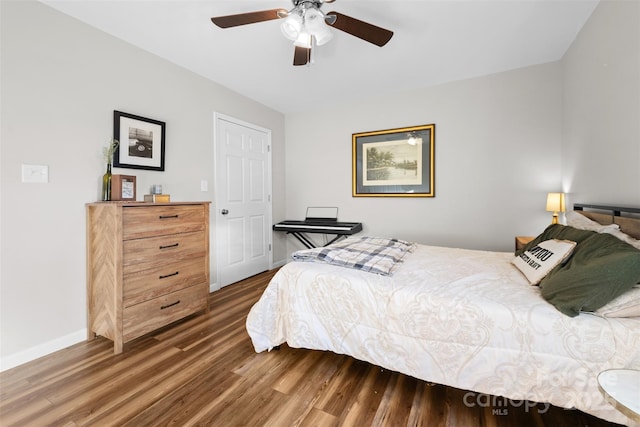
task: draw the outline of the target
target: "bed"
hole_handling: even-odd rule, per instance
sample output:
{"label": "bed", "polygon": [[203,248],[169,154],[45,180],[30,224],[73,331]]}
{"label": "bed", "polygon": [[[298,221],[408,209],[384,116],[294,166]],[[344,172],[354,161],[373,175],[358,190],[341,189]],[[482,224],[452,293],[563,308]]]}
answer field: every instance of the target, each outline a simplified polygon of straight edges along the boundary
{"label": "bed", "polygon": [[[596,381],[597,373],[614,368],[640,369],[640,233],[640,209],[576,204],[567,217],[569,225],[551,225],[516,254],[431,246],[391,239],[364,237],[346,239],[329,247],[299,251],[294,254],[301,262],[289,262],[278,271],[248,315],[246,327],[257,352],[270,350],[286,342],[291,347],[332,351],[428,381],[488,395],[501,396],[514,402],[531,401],[531,410],[543,411],[548,404],[580,410],[610,421],[631,425],[636,423],[605,401]],[[370,257],[353,262],[352,255],[331,257],[333,253],[377,243],[384,247],[383,256],[375,262]],[[562,252],[559,248],[544,246],[549,242],[572,247],[552,264],[539,266]],[[525,266],[517,266],[518,261],[538,270],[529,277]],[[548,270],[541,279],[535,276],[541,268]]]}

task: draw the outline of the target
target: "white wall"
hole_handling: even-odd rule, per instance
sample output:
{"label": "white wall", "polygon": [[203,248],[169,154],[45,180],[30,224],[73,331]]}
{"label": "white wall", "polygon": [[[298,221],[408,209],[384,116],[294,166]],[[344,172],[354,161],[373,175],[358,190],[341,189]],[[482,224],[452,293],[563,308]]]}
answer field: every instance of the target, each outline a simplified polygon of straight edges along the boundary
{"label": "white wall", "polygon": [[600,3],[564,57],[564,116],[563,185],[572,202],[624,204],[640,206],[640,1],[615,1],[605,0]]}
{"label": "white wall", "polygon": [[[272,130],[273,154],[274,216],[283,216],[284,209],[284,116],[277,112],[36,2],[26,1],[1,1],[1,95],[2,99],[1,136],[1,345],[2,369],[86,338],[85,243],[85,203],[99,200],[100,180],[105,168],[100,151],[112,135],[114,109],[166,122],[166,172],[117,169],[113,172],[137,176],[139,201],[152,183],[160,183],[173,200],[214,200],[213,139],[213,112],[217,111]],[[20,181],[22,163],[49,165],[49,184],[25,184]],[[274,259],[282,259],[286,250],[283,240],[275,240]],[[209,180],[209,192],[200,192],[201,179]],[[216,270],[212,252],[211,280],[215,282]]]}
{"label": "white wall", "polygon": [[[397,237],[428,244],[512,251],[515,235],[536,233],[550,222],[551,215],[544,211],[547,191],[560,191],[561,111],[561,69],[559,63],[552,63],[380,98],[364,100],[326,110],[287,115],[286,138],[287,194],[287,216],[293,219],[304,217],[305,206],[338,206],[340,219],[346,221],[361,221],[364,226],[363,234]],[[354,133],[435,123],[435,198],[353,198],[351,194],[352,174],[351,137]],[[289,250],[297,249],[299,245],[290,240]]]}

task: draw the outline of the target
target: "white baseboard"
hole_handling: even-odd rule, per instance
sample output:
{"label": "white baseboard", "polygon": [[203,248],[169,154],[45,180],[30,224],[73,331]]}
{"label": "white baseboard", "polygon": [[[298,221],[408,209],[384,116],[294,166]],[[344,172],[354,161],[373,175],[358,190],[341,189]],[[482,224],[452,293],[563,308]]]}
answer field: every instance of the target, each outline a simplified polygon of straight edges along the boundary
{"label": "white baseboard", "polygon": [[87,330],[84,329],[30,348],[11,355],[0,358],[0,372],[4,371],[34,360],[52,353],[78,343],[87,339]]}

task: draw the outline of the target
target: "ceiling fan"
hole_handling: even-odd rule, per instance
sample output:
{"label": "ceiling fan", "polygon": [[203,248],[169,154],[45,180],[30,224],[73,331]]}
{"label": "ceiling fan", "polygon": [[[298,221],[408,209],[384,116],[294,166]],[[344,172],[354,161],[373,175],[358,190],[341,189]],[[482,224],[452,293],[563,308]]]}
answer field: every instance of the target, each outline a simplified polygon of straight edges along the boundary
{"label": "ceiling fan", "polygon": [[393,32],[388,30],[334,11],[324,14],[321,10],[323,3],[332,3],[336,0],[292,0],[294,7],[288,11],[282,8],[250,12],[211,18],[212,22],[220,28],[226,28],[284,18],[281,28],[284,36],[294,41],[294,54],[293,65],[299,66],[311,63],[312,46],[325,44],[332,38],[332,34],[328,26],[338,29],[366,41],[381,47],[385,45],[393,36]]}

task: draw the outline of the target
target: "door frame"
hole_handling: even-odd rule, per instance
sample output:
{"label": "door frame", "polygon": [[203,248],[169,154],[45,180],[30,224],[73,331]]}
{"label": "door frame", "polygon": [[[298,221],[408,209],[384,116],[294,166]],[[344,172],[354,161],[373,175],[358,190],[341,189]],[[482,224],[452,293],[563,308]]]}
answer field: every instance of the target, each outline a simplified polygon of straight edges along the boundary
{"label": "door frame", "polygon": [[[220,210],[219,189],[221,184],[218,179],[217,163],[218,151],[218,124],[219,120],[223,120],[258,131],[266,133],[267,137],[267,166],[266,189],[268,196],[267,221],[268,225],[272,223],[273,206],[272,193],[272,130],[214,111],[213,116],[213,155],[214,177],[214,201],[212,209],[214,223],[212,229],[215,231],[211,237],[215,243],[215,260],[214,264],[216,273],[216,283],[215,290],[221,289],[221,274],[219,266],[219,262],[223,249],[216,236],[220,233],[221,224],[218,220],[221,215]],[[267,232],[268,252],[268,266],[269,270],[273,269],[273,233],[269,227]]]}

